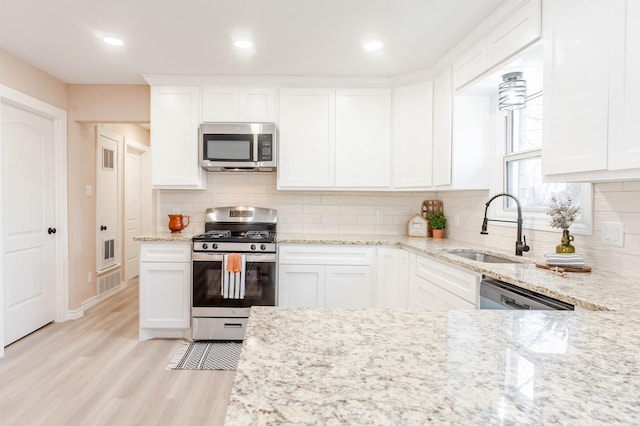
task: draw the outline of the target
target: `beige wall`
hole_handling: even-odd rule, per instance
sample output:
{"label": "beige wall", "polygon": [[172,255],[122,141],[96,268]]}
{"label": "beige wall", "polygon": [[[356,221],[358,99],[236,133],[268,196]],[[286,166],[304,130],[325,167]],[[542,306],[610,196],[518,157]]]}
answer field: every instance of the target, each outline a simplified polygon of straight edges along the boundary
{"label": "beige wall", "polygon": [[67,99],[66,84],[33,66],[22,61],[4,50],[0,49],[0,84],[7,86],[64,110],[67,110]]}
{"label": "beige wall", "polygon": [[[96,295],[97,291],[96,280],[96,241],[97,237],[96,208],[96,169],[97,165],[96,154],[97,129],[99,125],[105,133],[115,136],[119,139],[118,154],[118,161],[123,173],[125,147],[123,138],[128,137],[144,145],[149,145],[149,130],[137,124],[102,124],[81,122],[76,125],[79,131],[80,140],[77,148],[69,152],[69,173],[74,175],[73,181],[69,180],[69,219],[71,224],[69,234],[69,258],[73,259],[70,263],[69,273],[70,289],[70,309],[76,309]],[[123,220],[121,236],[121,280],[124,280],[124,256],[125,236]],[[124,177],[120,195],[121,217],[124,217]],[[93,188],[93,195],[87,197],[85,189],[88,184]],[[89,283],[86,276],[89,272],[93,273],[93,281]],[[70,166],[75,163],[75,167]]]}
{"label": "beige wall", "polygon": [[[96,295],[96,204],[95,195],[87,196],[85,191],[86,185],[90,185],[95,189],[96,163],[96,123],[105,123],[108,130],[123,137],[128,136],[143,144],[149,145],[149,131],[140,126],[126,123],[148,123],[150,119],[150,92],[148,86],[86,85],[68,85],[68,194],[69,216],[69,301],[70,309],[79,309],[82,304]],[[95,275],[92,283],[87,283],[87,276],[90,271]],[[122,144],[119,151],[123,152]]]}

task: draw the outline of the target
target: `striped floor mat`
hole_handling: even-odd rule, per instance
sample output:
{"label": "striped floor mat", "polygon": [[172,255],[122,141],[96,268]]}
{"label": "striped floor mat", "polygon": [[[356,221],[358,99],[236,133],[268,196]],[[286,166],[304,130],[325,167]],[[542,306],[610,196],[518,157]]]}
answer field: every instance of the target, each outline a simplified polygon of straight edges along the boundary
{"label": "striped floor mat", "polygon": [[199,342],[184,343],[178,348],[173,358],[166,369],[187,370],[236,370],[242,347],[242,342],[220,342],[198,341]]}

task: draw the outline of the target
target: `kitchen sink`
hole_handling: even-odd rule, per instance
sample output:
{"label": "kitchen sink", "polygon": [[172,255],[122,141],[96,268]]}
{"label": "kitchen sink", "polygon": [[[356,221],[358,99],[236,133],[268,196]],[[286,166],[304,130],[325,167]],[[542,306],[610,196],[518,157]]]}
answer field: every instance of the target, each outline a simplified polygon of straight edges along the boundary
{"label": "kitchen sink", "polygon": [[504,257],[473,250],[462,250],[458,251],[449,251],[448,253],[452,255],[464,258],[483,263],[523,263],[523,260],[518,260],[508,257]]}

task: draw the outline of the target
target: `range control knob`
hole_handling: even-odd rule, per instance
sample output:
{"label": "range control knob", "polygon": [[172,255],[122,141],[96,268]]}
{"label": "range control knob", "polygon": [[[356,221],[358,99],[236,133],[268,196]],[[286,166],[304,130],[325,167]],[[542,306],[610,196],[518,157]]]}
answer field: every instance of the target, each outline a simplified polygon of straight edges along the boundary
{"label": "range control knob", "polygon": [[218,248],[218,244],[217,243],[213,243],[212,246],[213,249],[217,249]]}
{"label": "range control knob", "polygon": [[264,244],[263,243],[260,247],[260,248],[262,251],[266,250],[266,245]]}
{"label": "range control knob", "polygon": [[255,244],[251,244],[250,249],[253,250],[251,251],[256,250],[256,246]]}
{"label": "range control knob", "polygon": [[206,249],[208,248],[208,244],[207,243],[203,243],[202,245],[202,249]]}

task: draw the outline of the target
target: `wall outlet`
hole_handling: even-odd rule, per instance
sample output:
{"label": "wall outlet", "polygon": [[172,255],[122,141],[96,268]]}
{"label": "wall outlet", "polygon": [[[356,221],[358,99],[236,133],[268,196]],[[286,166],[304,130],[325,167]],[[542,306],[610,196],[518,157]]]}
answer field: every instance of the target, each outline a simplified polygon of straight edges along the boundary
{"label": "wall outlet", "polygon": [[383,223],[384,219],[384,214],[382,210],[376,210],[376,223]]}
{"label": "wall outlet", "polygon": [[601,223],[601,240],[603,244],[613,246],[620,247],[624,247],[624,224],[621,222],[608,222],[606,221]]}
{"label": "wall outlet", "polygon": [[181,209],[179,208],[173,208],[172,210],[172,214],[179,214],[181,213]]}
{"label": "wall outlet", "polygon": [[93,280],[93,276],[92,272],[88,272],[87,279],[87,283],[91,284]]}
{"label": "wall outlet", "polygon": [[91,185],[86,185],[85,188],[85,192],[86,196],[92,196],[93,192],[92,187]]}

